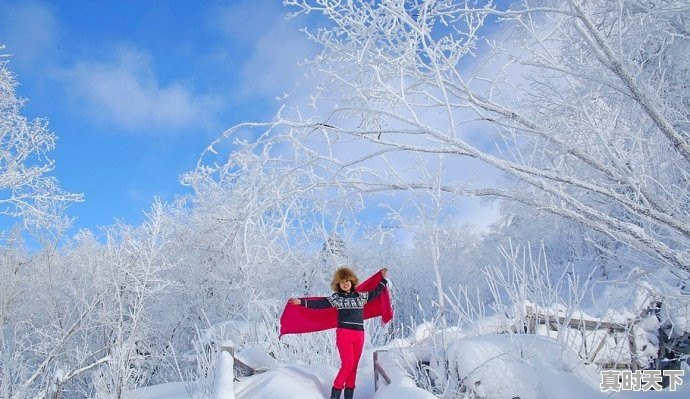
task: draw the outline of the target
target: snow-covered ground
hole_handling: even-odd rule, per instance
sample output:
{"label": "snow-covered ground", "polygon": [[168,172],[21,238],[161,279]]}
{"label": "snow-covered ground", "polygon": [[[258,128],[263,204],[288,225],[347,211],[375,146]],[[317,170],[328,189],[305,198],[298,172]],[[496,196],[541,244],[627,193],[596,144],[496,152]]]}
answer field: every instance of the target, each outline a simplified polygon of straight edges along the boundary
{"label": "snow-covered ground", "polygon": [[[465,382],[479,397],[494,398],[550,399],[555,398],[613,398],[617,399],[650,398],[674,398],[687,397],[690,392],[690,371],[686,366],[684,382],[675,392],[637,392],[627,391],[602,393],[600,389],[600,375],[592,365],[587,365],[571,350],[546,337],[530,335],[495,334],[483,336],[469,336],[459,339],[450,346],[450,355],[459,374],[466,377]],[[255,376],[241,378],[233,384],[233,392],[219,392],[215,397],[226,399],[316,399],[327,398],[336,369],[330,366],[275,364],[268,370]],[[431,399],[435,396],[415,386],[414,381],[408,377],[401,365],[405,364],[402,347],[395,348],[395,344],[382,348],[366,348],[358,372],[358,386],[355,392],[355,399]],[[129,393],[126,399],[177,399],[201,397],[194,384],[179,382],[143,388]],[[381,361],[393,380],[393,384],[374,391],[373,349],[388,349],[387,356],[382,356]],[[238,354],[246,363],[265,362],[263,354],[255,348]],[[220,374],[227,376],[233,370],[221,361]]]}
{"label": "snow-covered ground", "polygon": [[[578,399],[583,398],[606,398],[621,399],[690,397],[690,369],[685,363],[683,382],[675,391],[602,391],[599,367],[610,358],[623,365],[630,356],[627,339],[606,338],[618,342],[609,346],[599,345],[599,357],[582,350],[580,330],[559,326],[560,335],[543,326],[537,326],[536,334],[516,334],[511,332],[523,330],[518,324],[520,319],[495,314],[479,318],[468,324],[440,330],[430,323],[419,324],[407,337],[392,340],[384,346],[365,348],[358,370],[358,385],[354,396],[358,399],[432,399],[436,396],[418,387],[412,375],[419,374],[416,362],[427,362],[434,371],[439,347],[444,347],[450,375],[456,376],[464,385],[451,397],[464,398]],[[236,354],[239,359],[262,372],[250,377],[241,377],[232,382],[232,363],[222,356],[217,360],[214,380],[209,381],[165,384],[139,389],[129,393],[127,399],[174,399],[212,397],[216,399],[308,399],[327,398],[337,369],[331,365],[279,363],[264,350],[250,342],[267,342],[274,338],[268,329],[249,328],[251,323],[234,321],[221,323],[209,329],[202,337],[203,343],[221,342],[230,338],[243,350]],[[628,326],[651,303],[649,297],[625,286],[617,290],[607,289],[602,295],[608,300],[605,314],[584,311],[570,312],[568,316],[583,320],[616,322]],[[645,347],[655,354],[658,348],[653,335],[646,332],[658,329],[658,320],[651,314],[638,319],[634,330],[638,351],[636,358],[643,358]],[[380,350],[377,358],[393,382],[375,391],[373,353]],[[540,308],[555,317],[568,315],[567,309],[555,306]],[[586,347],[593,348],[598,333],[607,334],[608,328],[590,331]],[[309,346],[309,336],[294,336],[295,344]],[[527,308],[536,309],[535,303],[526,303],[514,313],[525,314]],[[688,323],[687,305],[683,310],[679,322]],[[657,323],[646,329],[644,322],[647,318]],[[445,386],[446,397],[454,390]],[[591,364],[582,358],[595,359]]]}

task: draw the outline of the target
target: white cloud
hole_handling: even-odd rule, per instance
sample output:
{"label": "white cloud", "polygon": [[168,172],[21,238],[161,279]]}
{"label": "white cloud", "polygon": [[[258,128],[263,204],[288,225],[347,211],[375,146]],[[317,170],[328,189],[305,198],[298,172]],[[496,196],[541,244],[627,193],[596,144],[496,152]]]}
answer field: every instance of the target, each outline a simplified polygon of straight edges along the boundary
{"label": "white cloud", "polygon": [[48,6],[39,2],[18,3],[0,2],[0,14],[2,21],[0,25],[0,44],[5,46],[3,53],[10,54],[13,65],[20,69],[29,69],[36,65],[40,65],[41,61],[50,57],[50,53],[57,48],[58,24],[53,12]]}
{"label": "white cloud", "polygon": [[227,39],[230,45],[234,47],[239,44],[245,47],[243,52],[234,52],[230,57],[239,64],[238,83],[239,90],[233,93],[237,102],[259,99],[273,99],[293,90],[295,86],[295,82],[301,78],[304,72],[298,64],[315,54],[315,46],[299,28],[310,22],[305,18],[287,19],[287,13],[291,10],[274,1],[250,1],[244,0],[215,10],[212,23]]}
{"label": "white cloud", "polygon": [[109,61],[97,61],[89,60],[79,62],[61,74],[66,84],[68,92],[73,96],[79,108],[87,113],[90,118],[102,123],[113,124],[133,132],[162,133],[174,132],[194,126],[209,124],[214,112],[219,108],[220,100],[212,96],[196,93],[193,88],[178,81],[162,84],[151,67],[151,60],[148,53],[130,48],[121,48],[116,50],[114,59]]}
{"label": "white cloud", "polygon": [[235,43],[241,43],[247,45],[251,45],[256,39],[257,35],[268,30],[276,24],[284,23],[286,9],[282,7],[281,3],[271,0],[266,1],[256,0],[236,0],[227,5],[213,9],[210,14],[211,24],[231,41]]}
{"label": "white cloud", "polygon": [[302,32],[297,31],[295,27],[285,24],[275,26],[256,42],[253,53],[244,66],[242,74],[243,78],[242,93],[246,96],[280,96],[292,90],[296,81],[300,79],[304,71],[298,64],[305,60],[314,50]]}

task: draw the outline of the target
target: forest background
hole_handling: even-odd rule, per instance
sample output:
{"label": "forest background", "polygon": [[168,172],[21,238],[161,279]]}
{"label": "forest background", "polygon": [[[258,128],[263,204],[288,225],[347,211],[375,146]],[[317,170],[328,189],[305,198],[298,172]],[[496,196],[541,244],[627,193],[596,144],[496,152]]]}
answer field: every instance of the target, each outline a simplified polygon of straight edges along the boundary
{"label": "forest background", "polygon": [[[154,201],[141,224],[116,223],[102,229],[104,239],[87,229],[69,235],[68,205],[83,198],[59,188],[50,154],[56,139],[44,120],[24,118],[10,59],[0,64],[0,180],[2,213],[21,222],[0,237],[0,398],[20,398],[61,392],[68,397],[118,397],[136,387],[201,377],[212,360],[205,346],[223,322],[248,321],[258,328],[251,336],[278,359],[309,363],[334,358],[329,340],[306,347],[276,340],[277,319],[287,296],[325,293],[333,267],[347,263],[364,276],[386,265],[390,269],[396,313],[395,324],[370,336],[373,343],[403,336],[425,321],[441,332],[491,314],[513,319],[527,302],[546,308],[561,306],[569,315],[582,310],[603,320],[613,312],[636,314],[654,307],[654,322],[645,324],[648,347],[635,356],[641,367],[659,367],[659,352],[690,332],[686,283],[690,269],[690,89],[690,7],[685,1],[519,1],[515,3],[424,1],[349,2],[286,0],[288,12],[323,16],[307,34],[322,50],[306,64],[300,95],[284,97],[272,121],[243,123],[228,129],[199,155],[198,165],[180,178],[193,193],[168,202]],[[479,198],[492,216],[478,225],[467,224],[467,209]],[[440,341],[438,358],[443,359],[446,342]]]}

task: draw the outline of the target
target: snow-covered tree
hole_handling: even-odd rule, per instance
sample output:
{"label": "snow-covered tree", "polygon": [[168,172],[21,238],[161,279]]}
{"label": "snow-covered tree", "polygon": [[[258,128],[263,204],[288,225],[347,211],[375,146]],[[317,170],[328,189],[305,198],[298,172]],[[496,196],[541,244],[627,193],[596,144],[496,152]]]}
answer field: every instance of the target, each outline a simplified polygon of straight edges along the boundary
{"label": "snow-covered tree", "polygon": [[63,213],[64,209],[70,202],[81,201],[82,195],[69,193],[60,188],[57,180],[48,174],[55,168],[54,161],[49,158],[49,152],[55,147],[56,137],[48,128],[47,122],[41,119],[27,120],[21,113],[25,101],[19,98],[16,92],[19,83],[8,66],[8,61],[0,58],[0,214],[20,218],[26,226],[33,226],[50,228],[63,226],[66,221]]}
{"label": "snow-covered tree", "polygon": [[[435,184],[411,166],[423,161],[431,171],[438,154],[444,155],[440,191],[461,195],[507,199],[575,221],[647,257],[647,264],[659,263],[679,273],[690,272],[690,217],[687,178],[690,162],[687,79],[689,71],[687,20],[690,8],[684,1],[626,2],[564,0],[517,2],[502,11],[489,2],[461,1],[426,1],[336,2],[317,0],[287,0],[298,12],[323,13],[329,20],[310,36],[324,48],[312,63],[323,79],[312,97],[313,116],[295,121],[279,115],[269,130],[282,136],[277,140],[295,139],[304,164],[319,175],[319,182],[363,193],[408,190],[433,190]],[[499,186],[487,176],[475,176],[465,170],[476,170],[477,161],[514,184]]]}

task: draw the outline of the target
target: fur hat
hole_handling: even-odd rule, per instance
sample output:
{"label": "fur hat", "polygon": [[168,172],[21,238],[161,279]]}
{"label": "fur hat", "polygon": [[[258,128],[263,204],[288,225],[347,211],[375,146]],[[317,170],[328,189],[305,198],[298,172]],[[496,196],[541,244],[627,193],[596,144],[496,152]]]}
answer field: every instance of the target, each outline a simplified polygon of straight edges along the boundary
{"label": "fur hat", "polygon": [[358,283],[358,279],[354,272],[350,268],[346,267],[339,267],[334,273],[331,283],[331,288],[335,291],[341,291],[339,287],[340,281],[344,280],[348,280],[352,282],[352,290],[356,287]]}

